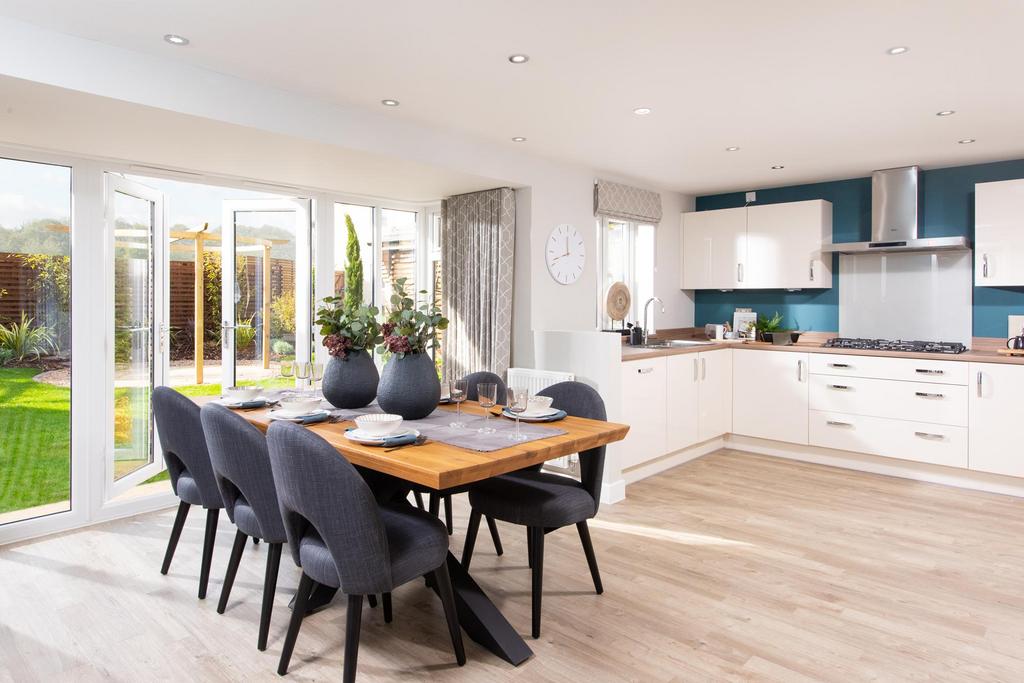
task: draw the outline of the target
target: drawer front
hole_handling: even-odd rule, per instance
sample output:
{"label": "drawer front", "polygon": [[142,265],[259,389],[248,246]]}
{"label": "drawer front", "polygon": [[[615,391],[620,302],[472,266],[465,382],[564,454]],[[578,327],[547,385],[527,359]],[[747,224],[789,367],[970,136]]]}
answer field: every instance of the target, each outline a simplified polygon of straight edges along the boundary
{"label": "drawer front", "polygon": [[965,362],[924,359],[899,358],[840,354],[811,353],[810,358],[811,374],[820,374],[933,383],[967,385],[969,376],[969,364]]}
{"label": "drawer front", "polygon": [[897,420],[885,418],[812,410],[810,414],[809,436],[811,445],[952,467],[966,468],[968,463],[968,430],[963,427]]}
{"label": "drawer front", "polygon": [[666,451],[666,357],[658,357],[622,363],[622,421],[630,425],[630,431],[622,442],[621,467],[630,467],[664,455]]}
{"label": "drawer front", "polygon": [[827,375],[810,375],[810,409],[816,410],[965,427],[968,425],[968,386],[937,384]]}

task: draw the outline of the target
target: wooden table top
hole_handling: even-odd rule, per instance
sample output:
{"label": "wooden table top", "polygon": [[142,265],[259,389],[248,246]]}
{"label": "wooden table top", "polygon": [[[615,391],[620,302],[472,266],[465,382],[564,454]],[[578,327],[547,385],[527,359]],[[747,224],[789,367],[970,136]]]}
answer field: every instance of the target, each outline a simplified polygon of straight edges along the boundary
{"label": "wooden table top", "polygon": [[[625,437],[629,429],[627,425],[570,416],[552,425],[568,433],[525,443],[514,443],[503,449],[491,452],[478,452],[431,440],[420,446],[407,446],[387,453],[384,448],[368,446],[351,441],[344,436],[345,430],[355,425],[351,421],[311,424],[307,428],[324,438],[352,463],[435,489],[443,489],[479,481],[552,459],[621,440]],[[250,423],[265,432],[271,422],[268,417],[269,408],[237,411]],[[474,402],[462,403],[462,413],[483,415],[484,409]],[[211,396],[193,399],[201,405],[217,398]],[[454,410],[453,406],[443,406],[439,409]]]}

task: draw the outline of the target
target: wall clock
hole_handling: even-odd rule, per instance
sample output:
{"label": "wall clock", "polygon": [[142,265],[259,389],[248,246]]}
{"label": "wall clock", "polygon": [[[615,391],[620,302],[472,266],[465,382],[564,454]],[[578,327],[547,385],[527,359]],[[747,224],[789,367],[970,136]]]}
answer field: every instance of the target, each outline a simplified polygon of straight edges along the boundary
{"label": "wall clock", "polygon": [[585,260],[585,248],[583,238],[573,226],[568,224],[560,224],[554,228],[550,234],[545,247],[545,256],[549,273],[556,282],[566,285],[574,283],[583,272]]}

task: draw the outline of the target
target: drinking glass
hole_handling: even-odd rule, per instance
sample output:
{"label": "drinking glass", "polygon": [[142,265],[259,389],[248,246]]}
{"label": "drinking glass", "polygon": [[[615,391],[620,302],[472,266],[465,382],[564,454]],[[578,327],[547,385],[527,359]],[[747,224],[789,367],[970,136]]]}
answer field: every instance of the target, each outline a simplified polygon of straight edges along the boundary
{"label": "drinking glass", "polygon": [[497,430],[489,426],[490,409],[496,405],[497,391],[497,383],[481,383],[477,384],[478,402],[481,407],[485,409],[484,420],[484,426],[477,430],[482,434],[491,434]]}
{"label": "drinking glass", "polygon": [[323,363],[313,362],[311,365],[311,374],[314,392],[316,390],[317,383],[322,381],[325,367]]}
{"label": "drinking glass", "polygon": [[281,376],[285,378],[289,378],[293,377],[294,373],[295,365],[294,361],[280,361],[280,372]]}
{"label": "drinking glass", "polygon": [[466,423],[461,420],[461,403],[466,400],[468,392],[468,382],[464,380],[449,381],[450,401],[456,404],[457,408],[456,420],[450,423],[449,427],[456,428],[464,428]]}
{"label": "drinking glass", "polygon": [[305,388],[309,379],[310,379],[313,373],[312,364],[308,362],[299,362],[295,364],[295,375],[297,379],[301,381],[301,387]]}
{"label": "drinking glass", "polygon": [[528,438],[520,433],[520,414],[527,410],[528,405],[529,391],[520,387],[509,387],[507,390],[506,409],[515,415],[515,420],[516,428],[514,434],[508,435],[510,440],[519,442]]}

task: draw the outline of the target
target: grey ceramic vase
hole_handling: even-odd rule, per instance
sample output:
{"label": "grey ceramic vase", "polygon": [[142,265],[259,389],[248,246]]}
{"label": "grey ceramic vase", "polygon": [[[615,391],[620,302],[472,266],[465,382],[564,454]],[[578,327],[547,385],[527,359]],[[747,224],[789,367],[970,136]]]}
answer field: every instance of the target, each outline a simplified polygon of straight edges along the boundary
{"label": "grey ceramic vase", "polygon": [[384,367],[377,394],[378,403],[385,412],[400,415],[405,419],[412,420],[424,418],[436,408],[440,399],[440,384],[433,360],[429,354],[424,353],[407,354],[401,358],[393,356]]}
{"label": "grey ceramic vase", "polygon": [[328,402],[337,408],[361,408],[371,403],[376,396],[379,382],[379,374],[371,356],[364,350],[350,352],[347,358],[331,357],[324,371],[322,382],[323,395]]}

